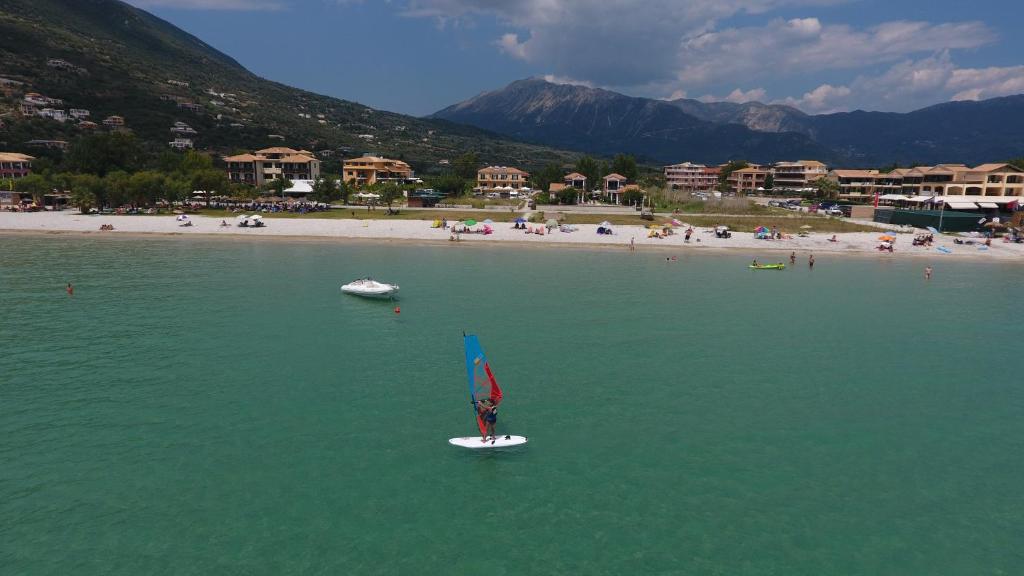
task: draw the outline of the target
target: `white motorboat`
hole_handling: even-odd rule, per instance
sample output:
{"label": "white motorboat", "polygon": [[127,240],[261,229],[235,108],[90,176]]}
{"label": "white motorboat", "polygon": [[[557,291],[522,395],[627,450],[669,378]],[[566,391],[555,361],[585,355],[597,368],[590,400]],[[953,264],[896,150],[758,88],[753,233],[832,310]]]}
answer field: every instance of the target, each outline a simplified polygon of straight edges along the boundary
{"label": "white motorboat", "polygon": [[357,280],[341,286],[341,291],[350,294],[367,297],[393,297],[398,291],[400,286],[379,282],[369,278]]}

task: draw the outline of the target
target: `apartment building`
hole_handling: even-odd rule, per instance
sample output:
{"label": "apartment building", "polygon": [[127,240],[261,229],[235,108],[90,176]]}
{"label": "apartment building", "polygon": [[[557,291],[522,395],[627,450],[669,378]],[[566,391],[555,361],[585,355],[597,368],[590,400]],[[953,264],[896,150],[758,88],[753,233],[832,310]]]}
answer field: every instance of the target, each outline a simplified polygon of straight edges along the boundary
{"label": "apartment building", "polygon": [[825,164],[814,160],[800,160],[793,162],[779,162],[774,165],[774,189],[800,190],[806,188],[811,188],[814,181],[827,176],[828,170]]}
{"label": "apartment building", "polygon": [[356,158],[345,160],[343,164],[343,182],[360,186],[368,186],[380,182],[391,182],[404,183],[413,179],[413,169],[405,162],[372,155],[366,155]]}
{"label": "apartment building", "polygon": [[526,187],[529,176],[529,173],[513,167],[499,166],[488,166],[477,171],[477,185],[473,190],[480,191],[492,190],[496,188],[510,188],[516,190]]}
{"label": "apartment building", "polygon": [[0,181],[10,179],[16,179],[24,177],[30,174],[34,157],[18,153],[0,152]]}
{"label": "apartment building", "polygon": [[744,168],[735,170],[731,172],[727,179],[727,183],[729,191],[739,194],[749,194],[761,191],[764,189],[770,170],[764,166],[751,164]]}
{"label": "apartment building", "polygon": [[839,184],[841,195],[856,195],[860,194],[886,196],[898,195],[903,197],[934,196],[1024,197],[1024,171],[1007,163],[989,163],[971,167],[961,164],[945,164],[897,169],[887,173],[881,173],[876,170],[832,170],[827,178]]}
{"label": "apartment building", "polygon": [[283,178],[289,180],[314,180],[320,176],[320,162],[311,152],[283,147],[271,147],[251,153],[225,157],[223,159],[227,166],[228,178],[233,182],[239,182],[259,186],[268,181]]}
{"label": "apartment building", "polygon": [[839,196],[849,198],[855,198],[859,196],[872,196],[898,193],[902,192],[903,176],[893,173],[881,173],[877,170],[833,169],[825,178],[839,185]]}
{"label": "apartment building", "polygon": [[664,174],[669,188],[693,192],[698,191],[709,192],[714,190],[718,184],[718,180],[721,169],[720,167],[708,167],[704,165],[687,162],[676,164],[664,167]]}

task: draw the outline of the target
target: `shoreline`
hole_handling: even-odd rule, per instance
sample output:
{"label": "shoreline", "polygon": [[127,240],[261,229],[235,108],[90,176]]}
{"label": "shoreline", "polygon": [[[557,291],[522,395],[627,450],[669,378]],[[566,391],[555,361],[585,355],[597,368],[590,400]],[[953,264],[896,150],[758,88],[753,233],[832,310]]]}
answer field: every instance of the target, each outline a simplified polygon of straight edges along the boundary
{"label": "shoreline", "polygon": [[[705,228],[694,227],[694,241],[684,242],[682,231],[664,239],[647,238],[648,229],[638,226],[613,226],[617,233],[610,237],[596,235],[596,225],[578,225],[579,231],[570,233],[555,232],[541,236],[514,230],[504,223],[495,224],[494,234],[463,234],[459,242],[449,241],[449,231],[430,227],[430,220],[363,220],[306,218],[302,219],[271,219],[265,228],[220,227],[218,218],[198,216],[192,218],[194,227],[180,228],[173,216],[125,216],[107,217],[65,212],[43,213],[0,213],[0,235],[11,237],[159,238],[167,239],[278,240],[297,242],[333,242],[340,241],[370,244],[386,243],[424,245],[491,246],[558,248],[566,247],[603,250],[629,251],[630,238],[634,239],[637,251],[682,251],[698,253],[743,253],[753,257],[765,253],[785,255],[795,251],[801,259],[811,252],[822,255],[861,256],[874,255],[888,260],[906,257],[1009,262],[1024,262],[1024,245],[994,241],[990,249],[979,250],[977,246],[953,245],[952,237],[940,236],[933,247],[911,246],[912,234],[899,234],[894,254],[881,253],[876,249],[878,233],[853,232],[835,234],[839,242],[828,242],[829,233],[779,240],[757,240],[749,233],[737,233],[730,239],[718,239]],[[117,227],[112,231],[98,231],[99,225],[113,222]],[[952,253],[937,251],[937,246],[946,246]],[[679,217],[685,224],[685,214]]]}

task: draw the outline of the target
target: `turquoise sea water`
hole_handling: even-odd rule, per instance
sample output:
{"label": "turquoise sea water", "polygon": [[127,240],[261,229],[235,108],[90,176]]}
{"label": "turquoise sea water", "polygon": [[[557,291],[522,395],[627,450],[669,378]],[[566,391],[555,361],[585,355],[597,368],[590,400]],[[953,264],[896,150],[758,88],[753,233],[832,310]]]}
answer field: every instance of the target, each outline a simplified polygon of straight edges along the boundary
{"label": "turquoise sea water", "polygon": [[[975,575],[1024,573],[1024,397],[1021,361],[1024,266],[934,260],[935,278],[923,280],[924,261],[819,257],[813,272],[804,263],[785,271],[750,271],[748,254],[686,254],[669,264],[662,253],[495,247],[323,243],[2,237],[0,241],[0,574],[256,574],[472,574]],[[530,436],[526,448],[483,454],[450,447],[446,438],[474,433],[462,359],[462,330],[478,333],[506,393],[498,431]],[[367,274],[402,285],[401,307],[340,295],[339,284]]]}

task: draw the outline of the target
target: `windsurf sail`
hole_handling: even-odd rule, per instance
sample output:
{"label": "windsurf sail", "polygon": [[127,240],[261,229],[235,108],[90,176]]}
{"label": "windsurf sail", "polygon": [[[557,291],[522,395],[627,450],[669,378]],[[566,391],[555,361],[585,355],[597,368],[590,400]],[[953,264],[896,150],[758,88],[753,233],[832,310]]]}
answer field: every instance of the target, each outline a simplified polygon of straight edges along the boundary
{"label": "windsurf sail", "polygon": [[498,405],[502,399],[502,392],[488,362],[476,335],[464,335],[465,352],[468,381],[474,415],[481,433],[485,434],[486,426],[479,412],[479,402],[488,398],[493,405]]}

